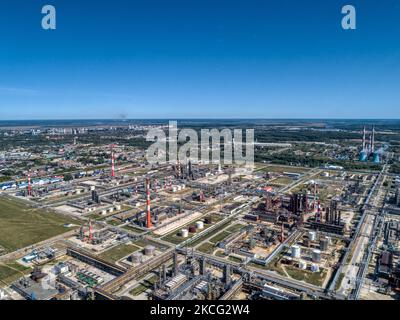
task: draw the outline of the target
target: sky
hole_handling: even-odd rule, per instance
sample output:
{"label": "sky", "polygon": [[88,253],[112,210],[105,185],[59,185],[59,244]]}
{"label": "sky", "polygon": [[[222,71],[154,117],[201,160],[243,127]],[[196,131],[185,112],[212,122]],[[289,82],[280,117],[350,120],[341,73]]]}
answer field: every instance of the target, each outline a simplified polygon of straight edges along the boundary
{"label": "sky", "polygon": [[[0,0],[0,120],[40,119],[204,118],[400,118],[400,2],[396,0],[292,0],[101,0]],[[57,11],[57,30],[43,30],[41,26],[41,7],[47,4],[54,5]],[[341,26],[341,8],[348,3],[354,5],[357,13],[357,30],[343,30]]]}

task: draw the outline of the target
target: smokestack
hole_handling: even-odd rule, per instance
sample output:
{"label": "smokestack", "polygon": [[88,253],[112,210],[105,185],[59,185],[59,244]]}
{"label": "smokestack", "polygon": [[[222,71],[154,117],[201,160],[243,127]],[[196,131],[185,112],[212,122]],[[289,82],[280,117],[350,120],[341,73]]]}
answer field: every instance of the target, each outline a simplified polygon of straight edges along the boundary
{"label": "smokestack", "polygon": [[116,177],[115,176],[115,165],[114,150],[114,145],[111,145],[111,164],[112,178]]}
{"label": "smokestack", "polygon": [[147,213],[146,222],[146,227],[148,228],[152,228],[151,216],[150,205],[150,179],[148,178],[146,178],[146,193],[147,197],[146,202]]}
{"label": "smokestack", "polygon": [[366,147],[366,128],[364,125],[363,132],[363,138],[362,147],[362,151],[365,151]]}
{"label": "smokestack", "polygon": [[371,153],[374,153],[374,146],[375,132],[375,128],[373,125],[372,131],[371,146]]}

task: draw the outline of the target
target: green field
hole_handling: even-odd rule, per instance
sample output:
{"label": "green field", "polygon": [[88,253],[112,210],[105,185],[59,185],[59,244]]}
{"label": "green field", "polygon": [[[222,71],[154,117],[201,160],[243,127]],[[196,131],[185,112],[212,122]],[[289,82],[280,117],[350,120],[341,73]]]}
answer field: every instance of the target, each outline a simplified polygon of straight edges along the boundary
{"label": "green field", "polygon": [[0,246],[5,248],[8,253],[24,247],[32,245],[71,230],[63,226],[67,223],[78,223],[73,219],[42,209],[36,209],[29,206],[22,202],[0,197]]}
{"label": "green field", "polygon": [[153,275],[150,279],[144,280],[137,286],[132,290],[129,293],[134,296],[137,296],[141,294],[147,290],[153,288],[158,279],[158,276]]}
{"label": "green field", "polygon": [[209,240],[209,242],[214,243],[212,244],[216,244],[218,243],[230,235],[231,233],[227,231],[223,231],[219,233]]}
{"label": "green field", "polygon": [[209,242],[206,242],[202,244],[196,249],[199,250],[201,252],[205,253],[210,254],[212,253],[215,247],[214,244],[213,244]]}
{"label": "green field", "polygon": [[100,254],[99,257],[112,263],[114,263],[119,260],[128,255],[141,249],[138,246],[130,244],[122,244],[114,247]]}
{"label": "green field", "polygon": [[[9,285],[11,283],[30,271],[32,269],[23,266],[17,263],[9,263],[5,264],[0,264],[0,282],[5,283]],[[0,284],[1,287],[1,283]]]}

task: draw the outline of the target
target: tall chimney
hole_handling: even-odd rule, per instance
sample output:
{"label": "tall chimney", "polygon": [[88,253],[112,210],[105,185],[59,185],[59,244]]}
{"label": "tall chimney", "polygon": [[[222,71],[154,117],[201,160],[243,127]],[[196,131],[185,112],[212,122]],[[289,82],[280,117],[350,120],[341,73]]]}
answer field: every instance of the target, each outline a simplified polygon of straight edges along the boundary
{"label": "tall chimney", "polygon": [[112,178],[116,177],[115,176],[115,162],[114,149],[114,145],[111,145],[111,164]]}
{"label": "tall chimney", "polygon": [[372,131],[371,146],[371,153],[374,153],[374,149],[375,151],[374,147],[375,133],[375,128],[373,125]]}
{"label": "tall chimney", "polygon": [[366,149],[366,128],[364,125],[363,132],[363,138],[362,147],[362,151],[365,151]]}
{"label": "tall chimney", "polygon": [[151,218],[150,203],[150,179],[148,178],[146,178],[146,193],[147,197],[146,202],[147,213],[146,222],[146,226],[147,228],[151,228],[152,226]]}

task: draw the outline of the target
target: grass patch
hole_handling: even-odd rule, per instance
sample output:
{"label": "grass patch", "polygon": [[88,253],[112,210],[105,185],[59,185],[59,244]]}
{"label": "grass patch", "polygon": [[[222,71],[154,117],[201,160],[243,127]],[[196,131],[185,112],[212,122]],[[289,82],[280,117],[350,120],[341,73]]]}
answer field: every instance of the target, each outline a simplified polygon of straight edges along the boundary
{"label": "grass patch", "polygon": [[114,263],[119,260],[128,255],[141,249],[141,248],[135,245],[129,244],[122,244],[117,246],[116,246],[100,254],[99,257],[103,259],[112,263]]}
{"label": "grass patch", "polygon": [[154,286],[154,285],[158,279],[158,277],[154,275],[150,279],[144,280],[137,286],[132,290],[129,293],[134,296],[137,296],[141,294],[147,290],[153,288]]}
{"label": "grass patch", "polygon": [[216,244],[224,239],[232,233],[225,231],[223,231],[213,237],[208,241],[214,244]]}
{"label": "grass patch", "polygon": [[141,234],[142,233],[145,231],[143,230],[138,227],[137,227],[130,225],[126,225],[121,228],[123,229],[137,233]]}
{"label": "grass patch", "polygon": [[226,229],[224,229],[228,232],[234,233],[240,230],[245,227],[244,225],[240,224],[235,224],[233,225]]}
{"label": "grass patch", "polygon": [[206,242],[204,243],[197,248],[198,251],[199,249],[199,251],[204,253],[211,254],[213,251],[215,247],[214,244],[210,243],[211,242]]}
{"label": "grass patch", "polygon": [[29,268],[14,262],[15,263],[8,263],[4,265],[0,264],[0,281],[10,284],[15,281],[19,278],[26,274],[30,272],[31,268]]}
{"label": "grass patch", "polygon": [[301,270],[297,268],[290,266],[285,266],[285,269],[291,278],[301,281],[304,281],[311,284],[321,287],[322,286],[326,276],[326,271],[324,268],[322,271],[318,272],[313,272],[306,270]]}
{"label": "grass patch", "polygon": [[76,220],[42,209],[36,209],[20,201],[7,199],[3,197],[0,200],[0,246],[4,247],[9,252],[43,241],[71,230],[71,228],[65,228],[63,224],[74,223],[78,224]]}
{"label": "grass patch", "polygon": [[112,219],[108,220],[107,219],[106,223],[112,226],[119,226],[121,223],[122,222]]}

